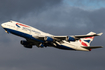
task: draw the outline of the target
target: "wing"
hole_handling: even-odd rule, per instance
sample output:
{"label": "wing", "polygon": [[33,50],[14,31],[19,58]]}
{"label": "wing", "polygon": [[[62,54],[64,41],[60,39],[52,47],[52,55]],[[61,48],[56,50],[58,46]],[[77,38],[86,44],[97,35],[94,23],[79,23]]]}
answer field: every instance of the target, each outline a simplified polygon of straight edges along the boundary
{"label": "wing", "polygon": [[[99,34],[87,35],[79,35],[69,36],[77,39],[83,38],[96,36],[100,36],[104,33],[99,33]],[[56,38],[64,40],[67,36],[54,36],[54,38]]]}
{"label": "wing", "polygon": [[[54,41],[60,41],[64,40],[69,41],[75,41],[80,39],[81,38],[92,37],[96,36],[100,36],[104,33],[100,33],[98,34],[95,33],[91,35],[90,34],[84,35],[80,35],[68,36],[32,36],[35,38],[46,41],[51,41],[49,42]],[[91,33],[91,32],[90,31],[90,33]]]}

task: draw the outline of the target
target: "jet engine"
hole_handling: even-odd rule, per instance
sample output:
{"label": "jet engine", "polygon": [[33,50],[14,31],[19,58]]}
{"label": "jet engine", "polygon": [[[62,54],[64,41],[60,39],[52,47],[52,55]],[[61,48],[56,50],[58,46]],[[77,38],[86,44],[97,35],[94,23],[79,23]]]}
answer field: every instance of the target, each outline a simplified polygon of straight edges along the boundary
{"label": "jet engine", "polygon": [[44,40],[49,42],[53,42],[54,39],[50,37],[46,36],[45,38],[44,36]]}
{"label": "jet engine", "polygon": [[24,40],[21,40],[20,43],[26,48],[32,48],[32,44],[31,46],[30,43]]}
{"label": "jet engine", "polygon": [[74,37],[68,36],[66,37],[66,41],[70,42],[71,41],[76,41],[76,39]]}

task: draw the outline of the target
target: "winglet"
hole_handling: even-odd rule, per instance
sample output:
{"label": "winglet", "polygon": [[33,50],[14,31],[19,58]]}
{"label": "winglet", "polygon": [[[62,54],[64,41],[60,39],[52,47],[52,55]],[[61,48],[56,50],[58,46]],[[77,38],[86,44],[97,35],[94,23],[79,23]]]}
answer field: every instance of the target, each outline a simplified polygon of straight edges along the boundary
{"label": "winglet", "polygon": [[104,33],[98,33],[100,34],[96,34],[99,36],[100,36]]}

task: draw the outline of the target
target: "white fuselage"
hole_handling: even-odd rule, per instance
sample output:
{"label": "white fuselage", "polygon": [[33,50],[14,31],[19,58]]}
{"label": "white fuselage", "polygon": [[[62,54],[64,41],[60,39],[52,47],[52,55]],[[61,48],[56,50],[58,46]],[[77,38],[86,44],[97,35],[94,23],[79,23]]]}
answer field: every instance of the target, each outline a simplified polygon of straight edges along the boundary
{"label": "white fuselage", "polygon": [[[25,38],[27,39],[28,37],[32,37],[29,39],[33,39],[34,37],[35,36],[50,36],[48,37],[52,36],[53,36],[53,35],[43,32],[37,29],[27,25],[17,22],[13,21],[9,21],[11,22],[7,22],[0,25],[5,29],[5,30],[7,33],[11,33]],[[68,51],[70,49],[74,50],[83,51],[90,51],[86,49],[81,47],[81,44],[78,43],[78,40],[74,42],[68,42],[65,40],[63,40],[63,43],[58,44],[60,45],[59,49],[62,45],[62,49],[64,46],[64,48],[68,48]],[[36,41],[43,42],[43,40],[34,39]]]}

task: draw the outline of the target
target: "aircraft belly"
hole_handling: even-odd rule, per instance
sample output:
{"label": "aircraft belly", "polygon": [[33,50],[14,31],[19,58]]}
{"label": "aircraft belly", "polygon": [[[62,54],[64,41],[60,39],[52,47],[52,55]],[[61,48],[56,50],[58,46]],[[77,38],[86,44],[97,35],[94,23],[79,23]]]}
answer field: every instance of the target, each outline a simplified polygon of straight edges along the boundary
{"label": "aircraft belly", "polygon": [[72,46],[65,43],[61,43],[63,44],[59,44],[56,46],[54,47],[56,48],[64,50],[75,50],[75,48],[71,47]]}
{"label": "aircraft belly", "polygon": [[77,48],[75,46],[67,43],[64,43],[60,45],[68,49],[69,50],[75,50]]}

